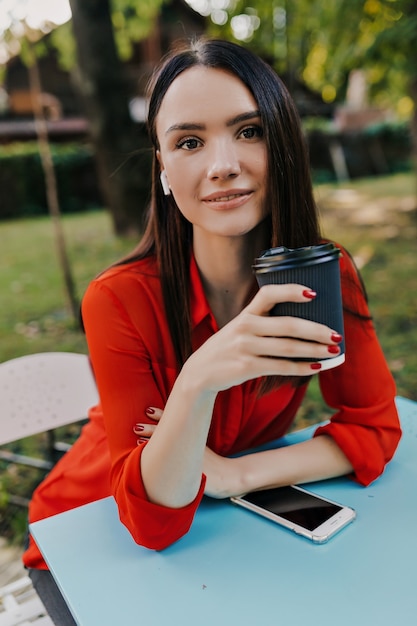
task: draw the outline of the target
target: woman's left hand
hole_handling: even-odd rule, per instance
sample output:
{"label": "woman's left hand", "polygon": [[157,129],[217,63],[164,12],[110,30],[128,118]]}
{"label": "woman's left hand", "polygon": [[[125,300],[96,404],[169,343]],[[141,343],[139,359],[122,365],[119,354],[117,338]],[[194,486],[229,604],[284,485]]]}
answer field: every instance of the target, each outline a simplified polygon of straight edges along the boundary
{"label": "woman's left hand", "polygon": [[158,408],[153,407],[149,407],[146,411],[146,416],[150,419],[155,421],[155,424],[145,423],[138,423],[133,427],[133,431],[138,437],[137,441],[137,445],[142,445],[140,444],[146,443],[153,434],[157,426],[157,425],[163,414],[163,410]]}

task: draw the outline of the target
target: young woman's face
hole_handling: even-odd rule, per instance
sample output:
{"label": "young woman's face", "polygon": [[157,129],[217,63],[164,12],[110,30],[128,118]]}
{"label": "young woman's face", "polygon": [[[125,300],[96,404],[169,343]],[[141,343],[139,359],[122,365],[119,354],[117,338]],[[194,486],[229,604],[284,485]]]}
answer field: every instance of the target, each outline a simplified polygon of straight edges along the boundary
{"label": "young woman's face", "polygon": [[185,71],[177,77],[167,91],[157,117],[156,128],[160,148],[158,155],[161,169],[165,169],[171,191],[180,210],[186,219],[203,232],[230,237],[240,236],[249,232],[265,218],[264,204],[267,169],[267,153],[257,104],[247,87],[235,76],[225,71],[197,66]]}

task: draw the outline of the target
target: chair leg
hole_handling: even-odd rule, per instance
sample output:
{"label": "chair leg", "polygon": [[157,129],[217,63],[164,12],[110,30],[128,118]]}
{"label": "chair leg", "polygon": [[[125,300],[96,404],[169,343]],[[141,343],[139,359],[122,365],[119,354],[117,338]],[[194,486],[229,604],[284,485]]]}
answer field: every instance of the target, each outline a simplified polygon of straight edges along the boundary
{"label": "chair leg", "polygon": [[25,576],[9,584],[0,589],[0,626],[30,626],[35,624],[37,626],[53,626],[53,622],[47,614],[45,607],[36,593],[29,576]]}

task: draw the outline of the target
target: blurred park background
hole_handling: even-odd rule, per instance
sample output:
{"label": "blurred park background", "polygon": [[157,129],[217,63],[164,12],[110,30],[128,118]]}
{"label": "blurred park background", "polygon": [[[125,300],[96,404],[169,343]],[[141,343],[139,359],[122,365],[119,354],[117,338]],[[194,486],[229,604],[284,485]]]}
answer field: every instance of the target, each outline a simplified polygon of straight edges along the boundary
{"label": "blurred park background", "polygon": [[[297,103],[310,151],[314,185],[325,234],[345,245],[352,252],[365,280],[374,321],[400,394],[417,401],[417,168],[417,49],[417,3],[413,0],[247,0],[0,0],[0,361],[40,351],[88,351],[76,315],[85,288],[94,275],[130,250],[140,237],[149,192],[150,152],[144,122],[146,109],[145,88],[155,64],[176,40],[206,33],[240,42],[261,55],[283,78]],[[21,544],[25,533],[27,499],[42,473],[0,460],[0,535]],[[321,420],[329,414],[314,381],[303,406],[297,427]],[[10,445],[7,449],[39,457],[45,454],[45,438],[35,437]],[[77,436],[78,426],[60,433],[68,441]]]}

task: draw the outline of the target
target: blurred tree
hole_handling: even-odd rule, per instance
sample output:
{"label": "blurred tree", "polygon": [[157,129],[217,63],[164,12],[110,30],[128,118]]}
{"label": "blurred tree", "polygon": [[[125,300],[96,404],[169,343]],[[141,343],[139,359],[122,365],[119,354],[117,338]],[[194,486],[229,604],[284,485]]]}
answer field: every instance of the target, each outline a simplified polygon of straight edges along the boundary
{"label": "blurred tree", "polygon": [[366,63],[379,69],[379,83],[385,86],[386,90],[390,91],[398,82],[405,83],[409,95],[409,99],[403,97],[399,101],[399,105],[412,112],[412,119],[411,123],[413,142],[415,166],[417,171],[417,51],[416,47],[417,37],[417,0],[380,0],[379,4],[384,26],[377,31],[374,42],[367,48]]}
{"label": "blurred tree", "polygon": [[85,103],[86,112],[90,123],[91,138],[94,144],[99,177],[105,200],[112,214],[115,232],[124,235],[141,230],[145,202],[149,191],[150,168],[147,153],[149,146],[145,129],[132,121],[128,106],[129,100],[133,94],[133,87],[129,81],[116,43],[117,39],[125,57],[130,55],[131,42],[147,36],[155,25],[161,0],[113,0],[112,5],[109,0],[70,0],[72,12],[72,22],[77,54],[76,79]]}
{"label": "blurred tree", "polygon": [[41,103],[42,87],[37,59],[32,45],[28,42],[27,46],[29,79],[32,98],[34,105],[34,113],[35,125],[42,167],[44,173],[47,204],[49,213],[53,224],[55,244],[68,302],[74,320],[77,324],[79,314],[79,305],[73,273],[69,257],[62,223],[56,176],[48,134],[47,121]]}
{"label": "blurred tree", "polygon": [[[328,100],[344,100],[350,70],[361,68],[367,69],[367,79],[372,100],[383,105],[394,104],[407,93],[410,78],[417,72],[414,54],[416,35],[416,0],[335,0],[326,4],[320,0],[226,0],[222,3],[226,8],[219,10],[214,0],[207,0],[206,4],[210,5],[211,22],[210,31],[213,35],[223,36],[245,43],[273,64],[278,72],[302,78],[310,87],[319,92]],[[199,0],[187,0],[193,5],[200,5]]]}
{"label": "blurred tree", "polygon": [[310,83],[321,87],[323,94],[328,90],[331,95],[344,97],[350,70],[361,69],[365,71],[370,101],[380,106],[393,109],[401,117],[411,119],[415,164],[417,168],[417,0],[338,0],[332,4],[333,17],[329,8],[323,15],[322,29],[312,44],[303,75]]}
{"label": "blurred tree", "polygon": [[[150,168],[149,145],[145,128],[131,119],[128,102],[135,93],[135,87],[128,78],[123,61],[131,56],[134,43],[147,38],[148,44],[146,50],[159,58],[160,54],[158,23],[158,15],[165,0],[70,0],[73,19],[57,28],[55,24],[47,21],[40,31],[29,27],[24,16],[25,4],[22,0],[20,10],[10,11],[10,25],[2,35],[2,43],[10,57],[19,53],[29,66],[26,41],[33,43],[32,48],[38,58],[47,53],[50,44],[56,49],[62,66],[73,73],[83,99],[91,131],[91,137],[95,151],[99,182],[105,202],[112,215],[115,232],[119,234],[140,233],[149,188]],[[49,38],[43,36],[50,32]]]}

